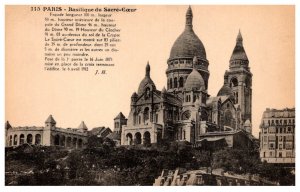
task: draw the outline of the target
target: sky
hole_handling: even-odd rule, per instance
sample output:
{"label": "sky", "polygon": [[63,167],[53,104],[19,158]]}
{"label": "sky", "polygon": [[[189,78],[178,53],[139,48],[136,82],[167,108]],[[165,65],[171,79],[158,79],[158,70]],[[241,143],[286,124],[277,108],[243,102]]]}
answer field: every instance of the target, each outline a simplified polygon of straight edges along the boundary
{"label": "sky", "polygon": [[[148,60],[151,67],[151,77],[159,91],[166,85],[166,77],[167,61],[172,46],[176,39],[183,31],[185,23],[185,14],[188,6],[125,6],[138,9],[134,14],[116,13],[115,17],[117,24],[121,29],[121,37],[122,41],[119,45],[120,52],[112,54],[116,67],[109,68],[107,75],[95,76],[94,71],[86,72],[51,72],[43,70],[44,13],[31,13],[29,7],[24,6],[6,7],[5,99],[5,120],[9,120],[12,126],[43,126],[48,116],[52,114],[57,123],[57,127],[78,127],[81,121],[85,121],[89,129],[94,127],[105,126],[113,129],[113,118],[121,111],[127,118],[130,108],[130,98],[133,92],[137,91],[140,82],[145,74],[145,67]],[[252,91],[253,97],[252,106],[253,134],[257,137],[263,111],[267,108],[276,108],[295,107],[295,27],[294,6],[208,6],[192,5],[194,31],[201,40],[206,50],[210,74],[208,89],[209,95],[216,96],[223,83],[224,72],[229,68],[229,60],[234,47],[237,34],[240,28],[243,38],[243,44],[249,60],[250,69],[253,75],[252,82]]]}

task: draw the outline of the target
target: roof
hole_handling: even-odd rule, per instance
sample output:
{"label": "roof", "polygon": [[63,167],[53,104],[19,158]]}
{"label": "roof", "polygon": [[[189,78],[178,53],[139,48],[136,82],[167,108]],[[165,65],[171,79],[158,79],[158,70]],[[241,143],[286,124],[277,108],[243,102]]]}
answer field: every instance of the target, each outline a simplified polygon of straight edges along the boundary
{"label": "roof", "polygon": [[193,71],[189,74],[185,83],[184,88],[187,90],[197,89],[198,90],[204,90],[205,88],[205,83],[200,73],[194,68],[193,67]]}
{"label": "roof", "polygon": [[49,116],[45,122],[46,123],[52,123],[56,124],[56,122],[52,116],[53,115],[49,115]]}
{"label": "roof", "polygon": [[198,142],[205,141],[205,140],[209,142],[217,141],[222,140],[224,140],[226,138],[224,137],[219,138],[221,137],[217,138],[203,138],[197,141]]}
{"label": "roof", "polygon": [[12,128],[12,127],[9,122],[10,121],[6,121],[5,125],[5,129],[7,129]]}
{"label": "roof", "polygon": [[126,119],[122,112],[120,112],[114,119],[114,120],[117,119]]}
{"label": "roof", "polygon": [[232,89],[227,85],[225,83],[219,91],[217,95],[218,96],[233,96],[233,92]]}
{"label": "roof", "polygon": [[94,128],[91,130],[89,132],[90,135],[98,135],[102,137],[106,137],[107,136],[111,133],[112,133],[111,129],[107,127],[108,128],[104,127],[97,127],[95,128]]}
{"label": "roof", "polygon": [[82,121],[78,128],[78,129],[82,129],[87,130],[88,129],[85,123],[83,122],[85,121]]}
{"label": "roof", "polygon": [[191,8],[189,7],[186,14],[186,24],[185,28],[183,32],[176,40],[171,48],[170,57],[169,59],[173,59],[180,58],[184,57],[184,58],[188,57],[192,58],[195,56],[199,57],[198,58],[206,60],[206,52],[202,42],[201,41],[195,33],[194,33],[192,25],[192,19],[193,17]]}
{"label": "roof", "polygon": [[233,51],[232,56],[231,55],[230,61],[237,60],[244,60],[248,61],[248,58],[244,49],[243,44],[243,39],[241,34],[239,30],[239,32],[236,40],[236,45]]}
{"label": "roof", "polygon": [[107,137],[110,139],[115,140],[121,140],[121,134],[120,134],[116,132],[114,132],[110,133]]}
{"label": "roof", "polygon": [[206,101],[206,106],[208,107],[212,107],[213,103],[218,102],[219,98],[220,97],[208,97]]}

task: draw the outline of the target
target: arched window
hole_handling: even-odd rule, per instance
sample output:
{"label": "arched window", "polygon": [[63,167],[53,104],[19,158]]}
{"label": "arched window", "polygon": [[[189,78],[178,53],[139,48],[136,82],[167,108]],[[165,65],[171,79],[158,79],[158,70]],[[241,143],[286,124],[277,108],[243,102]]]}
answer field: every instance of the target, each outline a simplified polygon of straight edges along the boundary
{"label": "arched window", "polygon": [[28,144],[32,144],[32,140],[33,138],[32,134],[28,134],[27,137],[27,142]]}
{"label": "arched window", "polygon": [[71,137],[67,137],[66,145],[67,147],[71,147],[72,143],[72,138]]}
{"label": "arched window", "polygon": [[141,133],[137,132],[135,135],[135,144],[141,144]]}
{"label": "arched window", "polygon": [[145,91],[145,97],[144,95],[145,99],[146,99],[150,98],[150,88],[148,86]]}
{"label": "arched window", "polygon": [[127,145],[132,145],[132,134],[130,133],[129,132],[126,136],[127,141]]}
{"label": "arched window", "polygon": [[201,120],[204,121],[208,121],[208,113],[207,115],[206,111],[202,111],[201,114]]}
{"label": "arched window", "polygon": [[237,87],[238,85],[238,81],[236,77],[233,77],[230,82],[230,87]]}
{"label": "arched window", "polygon": [[59,135],[55,135],[54,140],[54,145],[59,146],[60,142],[60,136]]}
{"label": "arched window", "polygon": [[73,147],[76,148],[77,148],[77,138],[73,138]]}
{"label": "arched window", "polygon": [[177,77],[175,77],[174,80],[174,88],[177,88]]}
{"label": "arched window", "polygon": [[160,144],[162,139],[162,135],[161,131],[158,131],[157,134],[157,143]]}
{"label": "arched window", "polygon": [[173,87],[172,78],[170,78],[170,89],[174,88]]}
{"label": "arched window", "polygon": [[232,114],[230,110],[226,110],[225,112],[224,121],[224,125],[226,126],[230,126],[231,128],[231,123],[233,116],[232,118]]}
{"label": "arched window", "polygon": [[20,141],[19,140],[19,145],[20,145],[24,144],[25,140],[24,138],[25,138],[24,134],[21,134],[19,139]]}
{"label": "arched window", "polygon": [[17,145],[18,137],[17,135],[14,135],[14,140],[13,145]]}
{"label": "arched window", "polygon": [[10,135],[9,140],[9,146],[12,146],[13,141],[12,143],[12,137],[13,139],[12,135]]}
{"label": "arched window", "polygon": [[179,87],[183,87],[184,86],[184,82],[183,77],[180,77],[179,80]]}
{"label": "arched window", "polygon": [[82,139],[79,139],[78,142],[78,148],[82,148],[83,147],[83,143]]}
{"label": "arched window", "polygon": [[66,138],[63,134],[60,139],[60,145],[64,147],[65,146],[65,142]]}
{"label": "arched window", "polygon": [[149,120],[149,109],[147,106],[144,110],[144,123]]}
{"label": "arched window", "polygon": [[41,135],[40,134],[36,134],[35,137],[35,143],[36,145],[40,145],[41,143]]}
{"label": "arched window", "polygon": [[151,136],[149,132],[147,130],[144,134],[143,139],[143,144],[147,146],[151,144]]}

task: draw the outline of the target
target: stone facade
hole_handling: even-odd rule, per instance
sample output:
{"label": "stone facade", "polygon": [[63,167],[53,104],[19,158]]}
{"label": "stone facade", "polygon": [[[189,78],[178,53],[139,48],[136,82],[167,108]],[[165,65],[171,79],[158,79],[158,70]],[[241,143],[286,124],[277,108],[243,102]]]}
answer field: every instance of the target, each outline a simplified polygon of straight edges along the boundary
{"label": "stone facade", "polygon": [[270,163],[295,163],[295,108],[290,109],[286,108],[281,110],[273,109],[269,109],[267,108],[263,115],[260,127],[260,154],[261,160]]}
{"label": "stone facade", "polygon": [[5,127],[6,142],[5,147],[17,146],[21,145],[25,143],[38,145],[51,146],[60,146],[70,148],[81,148],[85,147],[87,140],[88,133],[88,129],[83,121],[78,128],[67,128],[67,129],[56,127],[56,122],[51,114],[45,122],[45,127],[37,127],[33,126],[27,127],[12,127],[7,120]]}
{"label": "stone facade", "polygon": [[184,31],[177,39],[171,49],[170,56],[167,62],[167,89],[157,90],[155,85],[150,76],[150,63],[146,65],[145,77],[139,84],[138,91],[133,93],[131,97],[131,106],[127,124],[124,124],[121,129],[121,145],[159,143],[162,139],[172,141],[187,141],[194,144],[209,132],[236,131],[243,129],[251,134],[252,86],[252,74],[249,67],[249,61],[243,46],[243,38],[239,31],[236,42],[229,64],[229,70],[226,71],[224,77],[224,84],[216,96],[209,95],[207,91],[210,73],[208,68],[209,62],[206,57],[206,52],[203,44],[193,30],[193,15],[191,7],[189,7],[186,14],[186,22]]}

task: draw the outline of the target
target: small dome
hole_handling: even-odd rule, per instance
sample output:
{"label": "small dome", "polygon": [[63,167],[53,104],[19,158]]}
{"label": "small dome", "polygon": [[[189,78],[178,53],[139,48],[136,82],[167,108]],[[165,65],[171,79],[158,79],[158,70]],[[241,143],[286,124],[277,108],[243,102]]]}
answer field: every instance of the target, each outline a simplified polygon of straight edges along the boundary
{"label": "small dome", "polygon": [[143,93],[145,88],[146,87],[150,86],[154,89],[155,89],[155,85],[151,78],[146,76],[141,82],[138,89],[138,93],[139,95]]}
{"label": "small dome", "polygon": [[189,74],[186,81],[184,87],[187,90],[194,90],[192,89],[201,90],[205,90],[205,84],[203,79],[200,73],[194,68],[193,67],[193,71]]}
{"label": "small dome", "polygon": [[141,82],[138,89],[138,95],[139,95],[143,93],[145,88],[150,86],[153,89],[151,90],[156,89],[155,85],[154,83],[150,77],[150,68],[149,61],[146,66],[146,73],[144,78]]}
{"label": "small dome", "polygon": [[233,92],[231,88],[229,86],[225,85],[223,85],[221,89],[219,91],[217,95],[218,96],[233,96]]}
{"label": "small dome", "polygon": [[251,123],[249,119],[247,119],[244,124],[244,126],[249,127],[251,127]]}
{"label": "small dome", "polygon": [[197,56],[198,58],[206,60],[206,52],[202,42],[194,32],[192,26],[192,17],[193,17],[191,8],[189,7],[186,14],[186,25],[184,30],[182,34],[177,38],[172,47],[170,54],[170,59],[182,58],[182,57],[186,58],[187,57],[194,58],[192,57]]}
{"label": "small dome", "polygon": [[138,96],[136,92],[134,92],[131,97],[137,97]]}

